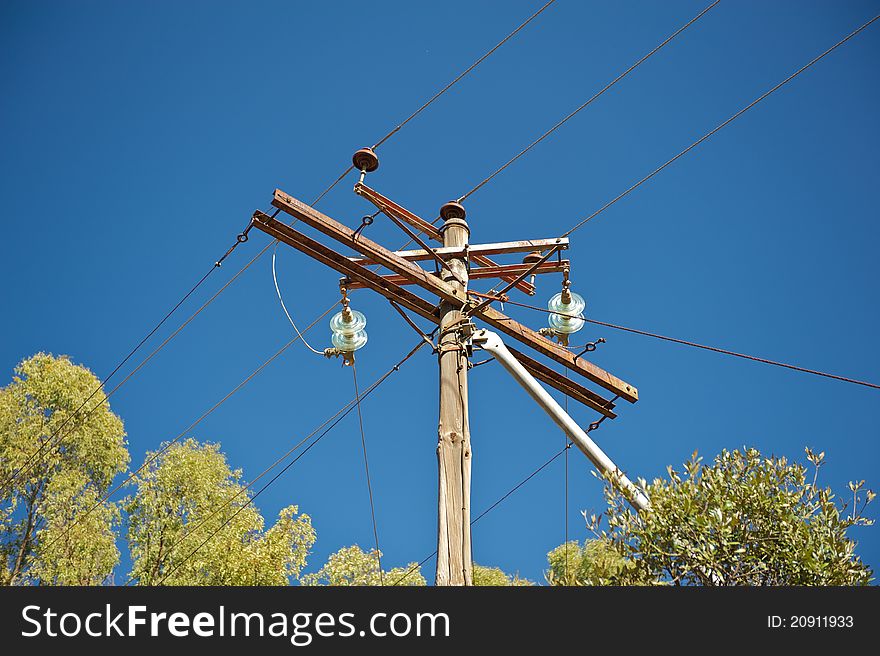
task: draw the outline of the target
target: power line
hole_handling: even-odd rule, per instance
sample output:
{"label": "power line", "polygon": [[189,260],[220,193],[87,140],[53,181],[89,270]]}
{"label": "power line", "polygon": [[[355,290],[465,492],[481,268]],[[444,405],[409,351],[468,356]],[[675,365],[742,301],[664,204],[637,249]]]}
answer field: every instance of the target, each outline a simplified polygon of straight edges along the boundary
{"label": "power line", "polygon": [[[372,146],[372,150],[376,150],[392,137],[406,125],[442,96],[486,59],[517,34],[555,2],[555,0],[550,0],[498,43],[474,62],[449,83],[437,92],[417,109],[381,138]],[[356,167],[349,165],[329,187],[324,190],[312,204],[314,205],[325,196]]]}
{"label": "power line", "polygon": [[[45,448],[50,446],[50,451],[57,449],[70,434],[79,427],[99,408],[106,402],[127,382],[154,357],[175,337],[204,310],[227,288],[245,272],[268,249],[267,245],[234,275],[214,294],[134,368],[127,376],[108,392],[104,396],[104,398],[79,418],[78,422],[62,436],[61,429],[71,418],[77,414],[94,395],[96,391],[103,389],[103,384],[99,386],[73,414],[69,415],[47,440],[32,454],[26,459],[24,464],[13,474],[4,486],[4,493],[8,491],[19,475],[29,473],[36,464]],[[235,246],[234,244],[216,264],[214,268],[219,267],[223,260],[231,253]],[[126,358],[111,374],[107,380],[135,353],[136,348]],[[197,289],[199,285],[195,285],[188,295]],[[174,310],[165,317],[164,321],[172,314]],[[243,243],[239,238],[236,243]],[[180,303],[174,308],[179,307]]]}
{"label": "power line", "polygon": [[[472,526],[503,502],[535,476],[551,464],[570,448],[572,444],[568,443],[559,451],[548,460],[533,471],[525,478],[518,483],[484,511],[476,518],[469,522]],[[437,555],[437,550],[412,567],[390,585],[395,586],[405,579],[411,574],[416,571],[429,560]]]}
{"label": "power line", "polygon": [[471,522],[472,526],[503,502],[535,476],[552,463],[570,448],[571,444],[567,443],[563,448],[512,488]]}
{"label": "power line", "polygon": [[382,569],[381,556],[373,493],[368,459],[366,442],[362,411],[361,406],[361,396],[359,391],[356,368],[356,364],[352,362],[351,369],[352,369],[358,418],[362,448],[366,480],[368,492],[372,524],[376,548],[376,557],[379,571],[380,583],[384,586],[384,574]]}
{"label": "power line", "polygon": [[[230,516],[222,525],[215,530],[162,578],[157,585],[160,585],[174,572],[182,566],[196,553],[221,531],[241,512],[250,505],[270,486],[276,481],[313,447],[354,408],[350,403],[348,409],[335,420],[295,458],[283,468]],[[370,386],[361,399],[365,398],[387,379],[391,374],[395,372],[423,346],[425,342],[421,341],[374,383]]]}
{"label": "power line", "polygon": [[[328,424],[353,406],[354,400],[343,405],[340,409],[287,451],[247,484],[240,488],[207,516],[192,527],[176,542],[169,547],[165,554],[161,558],[156,570],[159,570],[164,562],[176,548],[219,513],[226,508],[255,484],[264,476],[298,449]],[[131,580],[125,584],[131,586]]]}
{"label": "power line", "polygon": [[[342,406],[339,410],[328,418],[297,443],[280,456],[248,483],[242,487],[208,515],[188,530],[176,543],[172,544],[160,562],[159,567],[172,552],[190,536],[197,532],[200,528],[251,488],[260,480],[297,450],[326,426],[336,419],[349,413],[357,401],[357,397]],[[365,395],[384,381],[387,376],[383,376],[367,388]]]}
{"label": "power line", "polygon": [[[880,385],[851,378],[759,357],[671,337],[588,318],[580,317],[585,321],[592,324],[679,344],[757,362],[784,368],[800,372],[876,389],[880,389]],[[552,311],[536,306],[507,300],[506,303],[537,311],[564,316],[574,316]]]}
{"label": "power line", "polygon": [[402,122],[388,133],[373,146],[373,150],[379,147],[409,122],[421,113],[425,109],[449,90],[453,86],[471,72],[481,63],[517,34],[555,2],[555,0],[551,0],[529,17],[497,44],[478,59],[470,66],[444,87]]}
{"label": "power line", "polygon": [[715,0],[698,14],[624,71],[594,95],[558,122],[505,163],[462,196],[457,199],[460,204],[485,185],[576,115],[591,104],[620,81],[702,17],[721,1]]}
{"label": "power line", "polygon": [[[376,150],[443,95],[507,42],[517,34],[555,2],[555,0],[551,0],[520,24],[497,44],[479,58],[450,82],[436,93],[400,123],[381,138],[372,146],[372,150]],[[349,165],[331,184],[312,201],[312,207],[321,200],[354,169],[354,165]],[[400,248],[402,249],[415,241],[411,239]],[[280,300],[281,293],[276,280],[276,289]],[[289,320],[293,325],[293,321],[285,308],[284,308]],[[275,260],[273,251],[273,277],[275,269]],[[303,340],[313,353],[315,351]],[[277,244],[277,238],[272,244]]]}
{"label": "power line", "polygon": [[821,60],[839,47],[847,42],[880,18],[880,14],[878,14],[789,76],[694,142],[686,148],[657,168],[616,197],[582,220],[561,236],[565,238],[595,217],[606,210],[677,160],[696,147],[776,91]]}
{"label": "power line", "polygon": [[[379,147],[389,139],[419,114],[435,101],[449,90],[453,86],[473,70],[481,63],[520,31],[529,23],[551,5],[556,0],[551,0],[548,2],[535,13],[517,27],[514,31],[509,34],[500,42],[481,57],[431,98],[387,134],[378,141],[373,147],[374,150]],[[213,270],[220,267],[222,263],[231,253],[236,247],[240,243],[247,240],[246,230],[242,235],[245,235],[243,240],[240,235],[235,244],[216,262],[214,266],[180,302],[172,310],[148,336],[138,346],[135,350],[152,335],[177,308],[184,301],[204,282]],[[223,291],[234,280],[250,266],[254,262],[266,252],[270,246],[277,244],[277,239],[265,246],[243,269],[241,269],[238,273],[218,292],[188,320],[171,336],[172,338],[178,333],[199,313]],[[323,192],[317,196],[312,205],[316,204],[351,171],[353,167],[349,167]],[[299,339],[302,339],[302,333],[297,329],[285,307],[285,312],[292,325],[297,333],[297,337],[293,339],[286,345],[282,349],[282,351]],[[320,317],[303,332],[307,332],[316,322],[325,316],[335,307],[336,303],[334,303]],[[217,405],[204,415],[194,424],[186,430],[189,430],[193,427],[217,407]],[[105,501],[107,497],[105,497],[89,510],[86,515],[93,511],[96,507]],[[159,349],[156,349],[138,368],[144,365],[151,357],[157,353]],[[114,374],[134,352],[134,351],[114,370]],[[280,300],[281,296],[280,290],[277,285],[277,277],[276,279],[276,288]],[[118,486],[109,493],[110,495],[122,486]],[[170,339],[169,337],[159,348],[161,349]],[[121,485],[125,484],[131,479],[130,475]],[[254,372],[245,382],[258,373]],[[176,441],[182,437],[182,434],[173,440]],[[45,447],[45,443],[38,451],[38,453]],[[258,371],[269,362],[268,361],[257,370]],[[161,450],[155,454],[157,456],[163,452]],[[111,394],[116,391],[117,387],[109,393]],[[272,359],[280,355],[279,351]],[[274,256],[273,258],[273,275],[274,273]],[[229,394],[230,397],[238,388]],[[129,375],[129,379],[133,375],[134,371]],[[105,397],[105,401],[109,398],[109,394]],[[314,351],[308,343],[307,345],[310,349]],[[165,448],[167,448],[172,443],[169,443]],[[220,403],[226,400],[227,396]],[[281,300],[283,306],[284,308],[283,300]],[[138,469],[132,476],[137,473]],[[305,339],[302,340],[305,344]],[[69,531],[72,526],[67,530]]]}
{"label": "power line", "polygon": [[[697,21],[721,1],[716,0],[657,46],[632,65],[590,98],[566,116],[535,140],[528,145],[500,167],[459,198],[457,202],[461,203],[489,182],[524,155],[540,143],[577,114],[591,104],[625,77]],[[411,239],[398,250],[402,250],[415,241]],[[431,222],[434,226],[441,217],[437,217]]]}
{"label": "power line", "polygon": [[[550,0],[544,6],[522,23],[513,31],[448,84],[403,121],[383,137],[372,148],[378,148],[414,118],[445,93],[526,26],[530,22],[556,1]],[[241,242],[247,241],[247,233],[250,228],[250,224],[238,237],[236,241],[202,278],[160,322],[111,373],[104,381],[106,383],[130,358],[164,323],[182,303],[204,283],[213,271],[221,266],[223,262]],[[295,331],[300,334],[284,303],[275,274],[275,259],[273,250],[272,270],[277,294],[287,317]],[[312,201],[312,206],[316,204],[352,170],[351,166],[324,191]],[[259,252],[257,256],[235,275],[232,280],[236,279],[242,272],[263,255],[270,246],[278,245],[276,239]],[[33,457],[38,457],[47,444],[55,438],[53,434],[35,453],[28,457],[25,464],[29,464]],[[75,415],[104,385],[97,387],[93,392],[73,414]],[[307,341],[302,340],[311,351],[318,353]],[[10,479],[10,484],[18,475],[20,470],[13,473]],[[175,336],[183,327],[174,332]],[[220,289],[221,293],[228,285]],[[211,300],[215,299],[219,292]],[[68,422],[69,416],[64,423]]]}
{"label": "power line", "polygon": [[[286,343],[267,360],[263,363],[197,419],[175,437],[156,452],[139,467],[128,475],[123,482],[114,487],[78,518],[60,535],[48,544],[47,548],[68,534],[70,530],[102,504],[108,500],[112,495],[126,485],[141,471],[169,449],[175,443],[184,437],[189,431],[193,429],[243,387],[267,366],[276,359],[288,348],[298,340],[300,336],[296,336]],[[307,332],[330,312],[334,306],[330,307],[303,330],[303,334]]]}
{"label": "power line", "polygon": [[[376,143],[373,148],[378,148],[451,88],[526,26],[552,4],[556,0],[551,0],[542,7],[464,71]],[[221,266],[223,262],[235,249],[240,244],[246,240],[250,225],[238,237],[236,241],[203,277],[196,284],[124,359],[117,366],[105,380],[105,384],[167,320],[207,279],[213,271]],[[95,394],[103,388],[103,382],[80,406],[73,414],[67,417],[60,428],[41,445],[36,452],[27,458],[24,465],[13,473],[10,478],[4,486],[12,484],[21,473],[23,468],[30,465],[32,461],[40,455],[46,447],[54,441],[60,429],[69,419],[77,414]],[[323,192],[317,196],[312,205],[316,204],[352,170],[351,165]],[[278,243],[276,239],[259,252],[257,256],[235,275],[231,280],[236,279],[241,273],[266,252],[271,245]],[[138,369],[156,354],[171,339],[169,338],[140,365]],[[173,333],[172,337],[179,333],[207,304]],[[103,401],[93,408],[89,414],[99,407],[109,398],[108,394]],[[228,282],[209,302],[213,301],[229,284]],[[289,320],[293,324],[291,317],[284,307]],[[281,298],[276,279],[276,290]],[[120,383],[111,393],[115,392],[121,385]],[[127,381],[134,373],[133,372],[123,382]],[[294,325],[300,339],[302,337]],[[273,259],[273,274],[274,272],[274,257]],[[311,346],[307,344],[312,351]]]}

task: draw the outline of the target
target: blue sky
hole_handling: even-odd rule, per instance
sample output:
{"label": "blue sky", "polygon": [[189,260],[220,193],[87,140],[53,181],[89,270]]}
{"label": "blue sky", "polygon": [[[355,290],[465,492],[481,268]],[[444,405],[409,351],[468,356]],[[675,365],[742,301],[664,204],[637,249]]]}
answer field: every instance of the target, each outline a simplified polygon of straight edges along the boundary
{"label": "blue sky", "polygon": [[[4,2],[0,8],[0,196],[3,200],[3,320],[0,367],[7,381],[16,362],[39,350],[66,354],[103,376],[223,253],[256,208],[267,208],[275,186],[308,202],[342,171],[355,148],[371,144],[535,10],[538,2],[450,2],[438,3]],[[572,278],[594,318],[874,381],[880,380],[877,209],[880,28],[876,24],[572,236]],[[878,12],[878,2],[725,2],[467,202],[473,242],[555,237]],[[460,195],[696,14],[707,2],[562,2],[554,6],[380,149],[381,167],[367,182],[429,219],[444,201]],[[653,479],[697,449],[706,456],[744,445],[802,460],[804,445],[828,453],[821,479],[842,494],[852,478],[878,488],[878,391],[587,326],[581,339],[607,338],[593,361],[639,387],[641,398],[593,436],[629,474]],[[111,399],[125,422],[134,463],[187,426],[290,338],[265,256]],[[387,567],[421,559],[436,547],[436,372],[435,359],[423,351],[363,405],[381,542]],[[295,345],[192,432],[200,440],[217,441],[246,478],[251,478],[353,396],[351,372]],[[346,544],[373,545],[356,416],[352,414],[259,498],[258,505],[270,520],[290,502],[312,515],[319,536],[309,569]],[[562,435],[499,367],[487,364],[472,373],[473,510],[477,514],[562,447]],[[474,530],[474,559],[540,580],[549,550],[563,541],[563,466],[560,459],[485,518]],[[379,296],[361,290],[352,302],[368,315],[370,342],[357,358],[363,388],[415,344],[414,334]],[[291,250],[280,248],[277,273],[293,316],[306,325],[337,298],[337,274]],[[584,538],[580,511],[602,509],[601,490],[576,450],[570,462],[570,537]],[[268,241],[257,231],[181,311],[192,311]],[[351,192],[351,177],[321,202],[322,210],[353,227],[369,207]],[[880,540],[874,527],[854,530],[864,560],[880,567]],[[376,220],[368,236],[392,247],[405,240],[388,221]],[[546,316],[508,307],[510,314],[537,328]],[[558,278],[539,281],[538,305],[558,290]],[[316,347],[330,343],[324,324],[310,335]],[[585,425],[596,417],[584,407],[573,412]]]}

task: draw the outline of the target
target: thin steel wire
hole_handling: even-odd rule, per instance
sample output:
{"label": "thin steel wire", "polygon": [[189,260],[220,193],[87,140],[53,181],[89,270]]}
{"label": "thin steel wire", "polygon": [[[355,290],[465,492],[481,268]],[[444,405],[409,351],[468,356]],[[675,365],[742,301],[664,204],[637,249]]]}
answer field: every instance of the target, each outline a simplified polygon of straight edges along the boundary
{"label": "thin steel wire", "polygon": [[609,90],[630,73],[655,54],[680,34],[696,22],[718,4],[721,0],[716,0],[653,49],[620,74],[603,88],[520,151],[513,157],[458,199],[459,204],[463,202],[536,146],[580,112],[591,104]]}
{"label": "thin steel wire", "polygon": [[529,17],[497,44],[478,59],[449,83],[439,91],[408,117],[372,146],[373,151],[378,148],[408,123],[444,94],[502,46],[517,34],[555,2],[555,0],[550,0]]}
{"label": "thin steel wire", "polygon": [[[352,409],[356,399],[352,399],[301,440],[279,457],[248,483],[243,486],[204,518],[186,531],[184,535],[176,542],[171,545],[161,559],[156,569],[160,570],[165,561],[178,546],[231,504],[240,496],[245,493],[273,469],[286,459],[331,422],[341,415],[346,414]],[[126,585],[131,585],[134,580],[130,580]]]}
{"label": "thin steel wire", "polygon": [[[680,339],[588,318],[580,317],[588,323],[683,345],[770,365],[784,368],[800,372],[876,389],[880,389],[880,385],[830,373],[750,355]],[[561,312],[554,312],[541,307],[508,300],[509,304],[541,312],[563,316],[575,317]]]}
{"label": "thin steel wire", "polygon": [[[497,44],[478,59],[449,83],[436,93],[400,123],[376,142],[372,147],[374,152],[410,122],[470,73],[486,59],[517,34],[555,2],[555,0],[551,0],[529,17]],[[323,191],[312,204],[316,203],[323,198],[334,188],[351,172],[356,169],[353,165],[349,165],[330,186]]]}
{"label": "thin steel wire", "polygon": [[[49,543],[46,548],[50,546],[67,535],[74,527],[110,498],[116,492],[126,485],[141,471],[148,466],[206,418],[249,382],[259,373],[298,340],[298,335],[290,340],[228,393],[173,439],[165,444],[139,467],[128,475],[123,481],[108,492],[84,513],[76,518],[66,530]],[[303,333],[307,332],[322,319],[333,309],[335,305],[327,310],[304,329]]]}
{"label": "thin steel wire", "polygon": [[[269,249],[269,244],[234,274],[224,285],[148,355],[119,383],[103,396],[105,397],[84,414],[74,426],[63,435],[60,434],[60,427],[55,432],[55,436],[48,439],[19,469],[17,473],[11,476],[7,484],[11,486],[14,482],[16,477],[31,471],[39,459],[39,453],[47,446],[51,445],[47,457],[56,449],[60,447],[62,442],[75,430],[80,426],[99,408],[105,403],[126,383],[203,311],[226,289]],[[61,422],[63,426],[70,417]],[[98,389],[104,389],[102,384]]]}
{"label": "thin steel wire", "polygon": [[380,584],[384,586],[384,573],[382,568],[381,553],[376,517],[373,491],[371,481],[366,442],[360,395],[357,376],[356,365],[353,361],[351,366],[353,377],[357,411],[361,441],[366,481],[367,485],[372,525],[376,549],[376,556],[378,567],[380,580]]}
{"label": "thin steel wire", "polygon": [[[564,452],[568,450],[572,445],[568,444],[563,448],[512,488],[494,503],[485,510],[476,518],[471,521],[471,527],[519,489],[535,476],[551,464]],[[402,576],[397,579],[390,585],[395,586],[404,580],[411,574],[416,571],[429,560],[437,555],[436,550],[428,556],[405,572]]]}
{"label": "thin steel wire", "polygon": [[880,13],[852,32],[776,85],[757,98],[673,157],[644,177],[619,195],[579,222],[561,236],[566,237],[609,208],[683,156],[692,150],[776,91],[784,86],[832,52],[858,34],[880,18]]}
{"label": "thin steel wire", "polygon": [[[214,531],[161,579],[157,585],[161,585],[165,580],[185,563],[221,531],[241,512],[255,501],[261,494],[287,471],[313,447],[353,409],[354,405],[352,405],[305,448],[302,452],[275,475],[241,506],[219,527]],[[366,397],[391,375],[395,372],[423,346],[425,342],[419,341],[398,363],[393,366],[365,392],[361,400]]]}

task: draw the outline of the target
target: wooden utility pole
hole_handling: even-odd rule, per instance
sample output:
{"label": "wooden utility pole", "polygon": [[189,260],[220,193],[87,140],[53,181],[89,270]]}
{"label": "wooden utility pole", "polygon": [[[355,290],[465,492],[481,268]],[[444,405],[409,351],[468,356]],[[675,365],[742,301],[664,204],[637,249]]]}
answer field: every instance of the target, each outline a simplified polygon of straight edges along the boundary
{"label": "wooden utility pole", "polygon": [[[465,341],[462,337],[462,305],[444,301],[440,303],[439,366],[439,415],[437,455],[439,472],[438,517],[438,551],[435,585],[472,585],[472,563],[470,529],[470,490],[472,453],[469,434],[467,377],[468,361]],[[468,243],[469,231],[464,209],[459,203],[451,202],[443,206],[440,213],[444,223],[441,229],[444,247],[463,247]],[[467,290],[468,270],[464,256],[447,259],[448,268],[442,270],[440,278],[464,294]]]}
{"label": "wooden utility pole", "polygon": [[[440,327],[436,346],[439,362],[439,417],[437,450],[439,475],[437,585],[472,585],[470,494],[472,453],[469,434],[467,373],[474,321],[480,321],[614,395],[610,400],[513,347],[506,349],[530,375],[609,419],[616,418],[615,404],[618,399],[636,403],[639,390],[547,337],[499,311],[491,304],[504,302],[509,291],[535,295],[534,276],[563,272],[566,277],[571,263],[561,257],[570,244],[565,237],[472,245],[464,208],[457,202],[446,203],[439,212],[444,222],[439,228],[364,184],[365,174],[378,169],[378,159],[370,149],[360,149],[353,157],[353,165],[362,174],[353,191],[374,205],[388,219],[421,247],[417,250],[390,251],[363,234],[375,215],[363,218],[360,228],[352,229],[276,188],[271,204],[298,221],[360,255],[347,256],[260,210],[254,213],[252,226],[345,275],[340,284],[348,290],[370,288],[401,308]],[[467,289],[469,282],[496,279],[506,283],[500,291],[486,294]],[[521,262],[498,263],[488,256],[528,253]],[[418,262],[433,261],[434,271],[423,269]],[[442,243],[440,247],[431,246],[426,240]],[[383,274],[374,269],[378,266],[388,271]]]}

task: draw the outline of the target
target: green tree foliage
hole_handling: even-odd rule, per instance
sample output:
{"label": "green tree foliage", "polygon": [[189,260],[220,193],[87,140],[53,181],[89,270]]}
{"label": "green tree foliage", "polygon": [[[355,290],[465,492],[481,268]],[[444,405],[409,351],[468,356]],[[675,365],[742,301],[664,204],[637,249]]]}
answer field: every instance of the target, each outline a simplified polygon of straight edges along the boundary
{"label": "green tree foliage", "polygon": [[411,586],[425,586],[426,582],[415,562],[403,567],[399,567],[386,571],[380,571],[376,549],[364,552],[359,546],[355,546],[345,547],[330,555],[326,564],[317,572],[303,576],[301,580],[302,585],[319,586],[375,586],[384,585]]}
{"label": "green tree foliage", "polygon": [[16,366],[13,382],[0,390],[0,549],[3,557],[3,584],[99,584],[108,579],[120,556],[115,545],[114,525],[118,519],[118,510],[114,504],[100,501],[116,474],[124,470],[129,460],[122,421],[111,411],[102,390],[88,398],[101,383],[87,368],[72,363],[68,357],[39,353]]}
{"label": "green tree foliage", "polygon": [[[316,573],[304,575],[301,580],[303,585],[355,586],[378,586],[382,585],[413,586],[426,586],[426,581],[417,564],[413,563],[385,571],[381,577],[375,548],[365,553],[358,545],[343,548],[330,556],[327,563]],[[486,567],[475,564],[473,570],[474,586],[527,586],[535,584],[516,575],[508,575],[498,568]]]}
{"label": "green tree foliage", "polygon": [[[606,486],[608,529],[599,536],[628,561],[620,576],[606,570],[611,575],[600,579],[615,583],[663,583],[681,585],[862,585],[870,582],[873,573],[855,554],[855,542],[847,536],[850,528],[874,523],[861,514],[876,494],[864,488],[864,481],[850,484],[851,498],[839,501],[830,489],[818,486],[817,480],[825,455],[806,450],[813,471],[782,457],[764,457],[755,449],[723,451],[711,464],[704,464],[695,453],[680,472],[668,467],[669,480],[658,479],[645,487],[651,502],[651,509],[638,515],[614,488]],[[588,527],[596,532],[599,520],[595,516],[588,518]]]}
{"label": "green tree foliage", "polygon": [[242,484],[240,471],[231,469],[217,444],[201,444],[192,439],[169,445],[164,452],[147,453],[147,464],[133,481],[137,491],[124,501],[128,519],[128,536],[133,566],[129,578],[142,585],[285,585],[300,574],[316,536],[309,515],[298,513],[297,505],[284,508],[273,526],[265,531],[263,517],[252,504],[248,505],[249,493]]}
{"label": "green tree foliage", "polygon": [[563,586],[570,585],[636,585],[643,582],[636,570],[636,564],[625,556],[621,552],[609,539],[601,538],[585,541],[582,546],[578,541],[567,542],[548,553],[549,570],[546,575],[549,584]]}
{"label": "green tree foliage", "polygon": [[519,577],[518,574],[512,575],[508,575],[499,568],[495,567],[490,567],[474,564],[473,569],[473,582],[474,586],[488,587],[493,586],[531,586],[535,584],[532,581]]}

